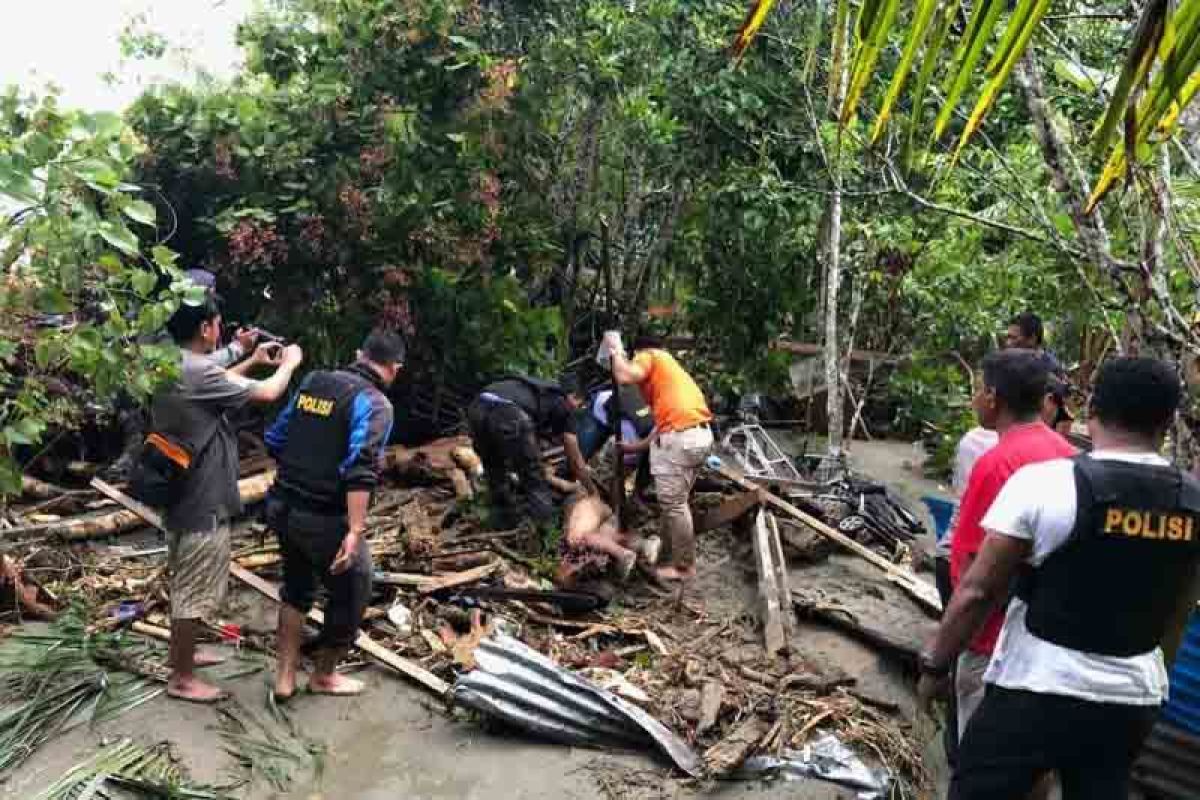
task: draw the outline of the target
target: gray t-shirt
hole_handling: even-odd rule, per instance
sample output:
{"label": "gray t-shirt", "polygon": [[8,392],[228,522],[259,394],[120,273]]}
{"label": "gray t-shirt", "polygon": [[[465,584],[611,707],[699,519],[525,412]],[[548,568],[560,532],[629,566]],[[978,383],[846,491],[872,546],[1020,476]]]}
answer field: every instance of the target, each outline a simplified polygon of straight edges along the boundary
{"label": "gray t-shirt", "polygon": [[240,408],[248,401],[252,381],[228,372],[209,357],[181,349],[181,367],[179,383],[156,396],[152,408],[153,429],[188,445],[193,451],[195,460],[181,492],[181,500],[167,509],[165,525],[172,530],[195,531],[211,528],[214,518],[226,519],[241,513],[242,507],[237,485],[239,473],[236,435],[225,414]]}

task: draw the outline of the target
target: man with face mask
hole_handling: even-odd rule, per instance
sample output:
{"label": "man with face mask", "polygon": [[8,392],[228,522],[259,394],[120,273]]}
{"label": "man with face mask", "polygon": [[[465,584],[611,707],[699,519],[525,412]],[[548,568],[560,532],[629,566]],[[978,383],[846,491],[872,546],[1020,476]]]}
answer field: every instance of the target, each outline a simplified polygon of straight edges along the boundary
{"label": "man with face mask", "polygon": [[265,442],[278,464],[278,473],[267,504],[266,521],[278,536],[283,562],[283,587],[278,632],[278,658],[274,694],[279,701],[289,699],[296,690],[296,669],[305,619],[320,585],[328,593],[324,624],[316,646],[315,669],[307,684],[312,693],[346,696],[360,694],[362,683],[334,672],[336,666],[356,636],[363,612],[370,598],[372,568],[369,546],[363,536],[371,495],[379,480],[383,456],[393,425],[393,408],[385,393],[400,372],[406,352],[403,340],[396,333],[377,331],[367,337],[354,364],[342,369],[309,373],[267,433]]}

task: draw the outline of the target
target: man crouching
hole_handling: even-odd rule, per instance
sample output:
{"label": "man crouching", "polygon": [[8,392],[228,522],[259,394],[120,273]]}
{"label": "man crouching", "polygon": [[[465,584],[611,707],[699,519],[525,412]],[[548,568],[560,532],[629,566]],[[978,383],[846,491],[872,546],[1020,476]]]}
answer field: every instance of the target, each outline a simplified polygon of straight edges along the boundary
{"label": "man crouching", "polygon": [[325,620],[316,646],[315,667],[308,684],[311,693],[345,696],[360,694],[362,682],[337,674],[334,669],[356,637],[362,614],[370,598],[372,568],[369,546],[363,535],[371,494],[378,482],[383,454],[393,423],[393,408],[385,393],[400,371],[405,353],[404,341],[395,333],[375,332],[369,335],[352,366],[332,371],[316,371],[307,376],[267,434],[266,442],[279,467],[267,506],[267,521],[278,537],[283,561],[283,588],[278,630],[278,663],[274,690],[276,701],[289,700],[296,690],[296,670],[304,624],[319,583],[327,593]]}

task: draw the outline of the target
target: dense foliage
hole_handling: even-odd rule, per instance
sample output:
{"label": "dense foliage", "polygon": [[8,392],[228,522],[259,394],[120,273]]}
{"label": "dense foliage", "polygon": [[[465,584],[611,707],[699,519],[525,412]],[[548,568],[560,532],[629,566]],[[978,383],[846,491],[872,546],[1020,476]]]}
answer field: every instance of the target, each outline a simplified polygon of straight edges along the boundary
{"label": "dense foliage", "polygon": [[[36,184],[43,213],[24,217],[25,236],[68,237],[66,248],[11,247],[39,265],[12,301],[26,311],[54,311],[38,273],[79,309],[84,301],[61,264],[95,263],[85,273],[115,293],[97,319],[92,362],[57,332],[36,337],[66,348],[44,363],[69,368],[104,392],[113,366],[133,358],[132,387],[142,393],[152,384],[154,349],[136,342],[177,300],[151,291],[171,283],[169,251],[145,248],[165,239],[184,265],[214,270],[232,321],[253,322],[301,342],[315,365],[345,360],[371,324],[398,326],[413,339],[411,381],[457,396],[499,371],[528,370],[550,375],[589,353],[603,329],[645,327],[698,340],[694,368],[718,391],[786,390],[788,356],[769,349],[778,338],[820,343],[827,295],[821,260],[835,191],[841,203],[840,345],[901,356],[897,374],[873,391],[887,395],[891,430],[917,436],[940,430],[946,443],[969,422],[967,369],[996,344],[1011,314],[1033,308],[1050,321],[1051,346],[1085,384],[1098,357],[1119,347],[1180,353],[1200,276],[1190,242],[1199,211],[1190,122],[1185,116],[1169,164],[1164,147],[1093,215],[1081,210],[1104,162],[1085,147],[1116,77],[1133,20],[1121,3],[1065,4],[1089,13],[1046,15],[1002,89],[989,98],[986,122],[955,160],[954,147],[985,82],[962,85],[958,105],[945,103],[961,65],[951,58],[904,60],[914,13],[933,4],[897,5],[899,25],[854,27],[845,2],[778,4],[739,63],[727,51],[745,6],[714,0],[572,0],[514,3],[503,0],[279,0],[243,23],[246,66],[232,82],[156,87],[137,101],[121,121],[8,102],[0,151],[0,190],[19,199],[22,184],[7,176],[98,154],[112,174],[52,182]],[[24,400],[4,405],[8,447],[35,439],[48,416],[36,401],[41,383],[12,379]],[[854,69],[859,114],[839,120],[839,82],[860,39],[839,51],[835,30],[870,37],[874,66]],[[29,126],[38,113],[56,120],[51,151],[28,155]],[[161,53],[164,43],[141,29],[125,45],[133,56]],[[907,90],[888,101],[890,77],[910,68]],[[932,141],[925,133],[947,106],[946,136]],[[886,105],[891,122],[872,143],[876,111]],[[936,14],[929,35],[962,25]]]}
{"label": "dense foliage", "polygon": [[5,275],[0,294],[0,495],[20,488],[19,454],[37,446],[47,429],[76,425],[82,416],[122,392],[132,399],[144,399],[174,368],[171,351],[153,342],[182,295],[173,251],[154,243],[165,237],[168,226],[159,224],[149,192],[127,182],[143,146],[117,114],[61,110],[52,96],[36,99],[10,92],[0,97],[0,267]]}

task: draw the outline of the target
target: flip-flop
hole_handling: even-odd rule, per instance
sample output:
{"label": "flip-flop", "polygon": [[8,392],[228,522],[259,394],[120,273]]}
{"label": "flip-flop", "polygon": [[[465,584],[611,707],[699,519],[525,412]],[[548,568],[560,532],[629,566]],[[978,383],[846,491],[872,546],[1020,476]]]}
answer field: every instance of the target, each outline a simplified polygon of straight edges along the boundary
{"label": "flip-flop", "polygon": [[206,698],[192,697],[172,692],[169,688],[166,691],[167,696],[173,699],[192,703],[200,705],[214,705],[230,698],[231,696],[228,692],[222,691],[212,697]]}
{"label": "flip-flop", "polygon": [[366,686],[359,681],[357,688],[351,690],[321,689],[315,688],[310,681],[306,690],[311,694],[316,695],[322,695],[338,697],[351,697],[363,695]]}

